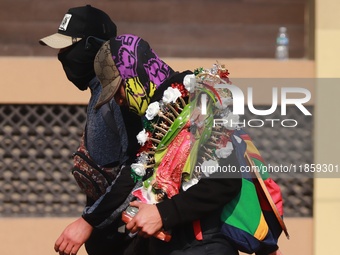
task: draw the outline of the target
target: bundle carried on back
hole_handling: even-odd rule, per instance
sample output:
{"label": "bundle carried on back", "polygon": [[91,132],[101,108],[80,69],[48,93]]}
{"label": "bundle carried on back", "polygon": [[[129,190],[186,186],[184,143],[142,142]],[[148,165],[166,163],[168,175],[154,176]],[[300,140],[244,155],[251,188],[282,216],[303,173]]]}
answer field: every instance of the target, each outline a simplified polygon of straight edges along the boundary
{"label": "bundle carried on back", "polygon": [[[159,203],[198,183],[201,178],[216,178],[216,170],[227,166],[223,165],[225,161],[232,152],[236,152],[239,168],[233,165],[241,175],[226,174],[220,178],[242,178],[242,187],[240,193],[230,202],[224,206],[221,216],[222,224],[221,232],[240,250],[247,253],[268,254],[277,249],[278,238],[283,230],[288,236],[286,228],[283,222],[282,197],[279,186],[273,181],[265,171],[263,159],[248,135],[243,129],[238,126],[239,116],[233,114],[232,109],[233,102],[232,91],[227,87],[231,85],[228,76],[228,70],[217,64],[211,69],[198,69],[192,74],[186,75],[182,84],[174,84],[165,91],[161,101],[150,104],[147,109],[144,128],[137,137],[138,141],[142,146],[137,162],[131,166],[133,177],[137,180],[143,179],[143,186],[132,193],[141,201],[147,203]],[[146,180],[144,176],[148,171],[153,173],[151,177]]]}
{"label": "bundle carried on back", "polygon": [[237,153],[238,160],[244,172],[242,174],[242,188],[240,194],[224,207],[221,217],[224,223],[221,231],[237,246],[239,250],[250,254],[262,250],[272,250],[277,247],[278,239],[283,230],[288,238],[289,237],[287,229],[283,221],[283,205],[282,196],[280,188],[264,169],[264,161],[262,157],[249,136],[243,129],[233,131],[232,142]]}

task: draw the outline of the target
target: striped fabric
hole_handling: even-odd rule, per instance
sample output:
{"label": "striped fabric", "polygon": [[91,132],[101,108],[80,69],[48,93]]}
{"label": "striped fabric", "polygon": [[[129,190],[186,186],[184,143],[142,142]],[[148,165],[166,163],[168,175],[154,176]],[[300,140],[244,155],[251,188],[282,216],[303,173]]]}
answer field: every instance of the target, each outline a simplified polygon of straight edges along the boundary
{"label": "striped fabric", "polygon": [[[234,243],[240,251],[251,254],[263,250],[273,250],[277,245],[278,239],[282,231],[281,221],[283,216],[283,206],[281,192],[279,186],[270,177],[268,173],[263,171],[264,161],[248,134],[244,130],[240,129],[234,131],[232,138],[232,142],[237,154],[238,160],[243,170],[247,170],[242,173],[242,188],[240,194],[224,207],[221,217],[223,223],[222,231],[230,241]],[[255,171],[251,172],[251,169],[258,171],[258,176],[255,175]],[[264,191],[265,189],[270,198],[268,199]],[[270,199],[274,207],[273,209],[270,203]],[[260,183],[261,181],[265,187],[261,186]]]}

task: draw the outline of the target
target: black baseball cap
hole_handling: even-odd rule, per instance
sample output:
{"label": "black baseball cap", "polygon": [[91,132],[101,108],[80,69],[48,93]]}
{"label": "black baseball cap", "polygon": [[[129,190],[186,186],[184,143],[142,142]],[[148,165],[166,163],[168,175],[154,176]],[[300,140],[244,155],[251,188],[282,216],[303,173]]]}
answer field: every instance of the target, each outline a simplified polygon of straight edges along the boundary
{"label": "black baseball cap", "polygon": [[90,36],[93,36],[104,40],[108,40],[112,37],[116,36],[117,32],[117,28],[115,24],[106,13],[89,5],[84,6],[72,8],[68,10],[63,19],[58,29],[58,32],[49,36],[43,38],[39,40],[40,44],[49,46],[53,48],[59,49],[67,47],[81,40]]}

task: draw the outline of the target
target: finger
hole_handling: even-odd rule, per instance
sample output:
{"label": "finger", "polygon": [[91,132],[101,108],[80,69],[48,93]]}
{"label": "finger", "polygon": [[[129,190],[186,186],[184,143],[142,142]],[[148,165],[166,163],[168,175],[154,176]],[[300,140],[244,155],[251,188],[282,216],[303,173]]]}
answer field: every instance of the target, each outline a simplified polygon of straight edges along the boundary
{"label": "finger", "polygon": [[141,230],[135,225],[131,228],[130,232],[133,233],[139,232]]}
{"label": "finger", "polygon": [[133,217],[126,225],[126,227],[130,232],[132,229],[136,224],[135,220],[134,219]]}
{"label": "finger", "polygon": [[64,250],[64,254],[67,255],[71,254],[71,251],[73,247],[73,246],[74,245],[68,244],[66,248]]}
{"label": "finger", "polygon": [[140,231],[139,230],[138,235],[144,238],[148,238],[151,236],[146,233],[141,231]]}
{"label": "finger", "polygon": [[62,242],[63,242],[63,238],[61,235],[56,241],[54,247],[54,249],[57,253],[59,250],[59,248]]}
{"label": "finger", "polygon": [[65,239],[60,245],[58,249],[59,253],[59,254],[63,255],[66,254],[65,251],[68,245],[68,243]]}
{"label": "finger", "polygon": [[72,251],[71,249],[70,255],[76,255],[78,252],[81,246],[82,245],[75,245],[74,247],[73,245]]}
{"label": "finger", "polygon": [[131,220],[126,226],[127,229],[133,234],[139,231],[140,229],[137,225],[135,221],[133,220]]}
{"label": "finger", "polygon": [[142,203],[138,201],[132,201],[134,202],[130,202],[130,204],[131,206],[139,208]]}

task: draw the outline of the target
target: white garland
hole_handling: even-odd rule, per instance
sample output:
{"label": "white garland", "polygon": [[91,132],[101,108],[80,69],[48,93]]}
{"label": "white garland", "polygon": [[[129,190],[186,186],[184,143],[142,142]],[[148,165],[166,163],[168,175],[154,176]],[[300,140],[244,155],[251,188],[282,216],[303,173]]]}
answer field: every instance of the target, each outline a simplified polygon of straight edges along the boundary
{"label": "white garland", "polygon": [[151,103],[148,107],[146,111],[145,117],[149,120],[153,120],[154,117],[157,116],[158,112],[160,111],[160,107],[159,102],[154,102],[152,103]]}
{"label": "white garland", "polygon": [[148,134],[144,128],[143,130],[138,133],[137,137],[138,143],[142,146],[144,146],[145,143],[148,139]]}
{"label": "white garland", "polygon": [[168,89],[164,91],[163,97],[162,100],[165,104],[174,103],[175,103],[177,99],[181,96],[181,92],[176,88],[168,87]]}
{"label": "white garland", "polygon": [[195,74],[189,74],[191,75],[187,75],[184,77],[183,84],[185,86],[186,90],[190,92],[190,93],[194,92],[196,85],[196,78]]}
{"label": "white garland", "polygon": [[233,146],[231,142],[228,142],[226,146],[218,149],[216,149],[215,153],[218,158],[226,158],[231,154],[233,150]]}

